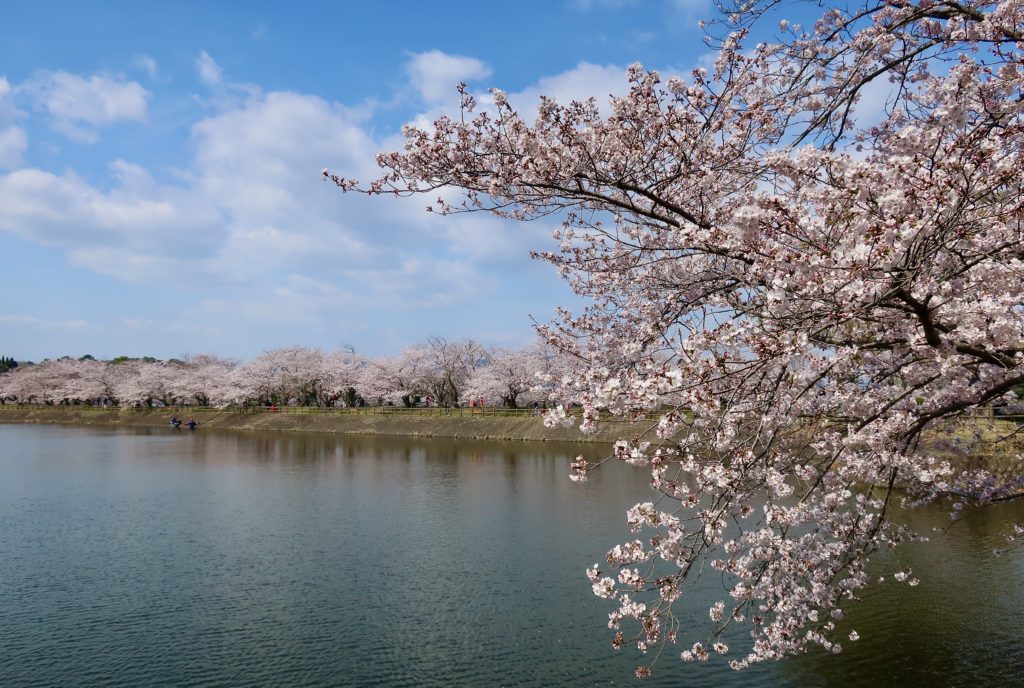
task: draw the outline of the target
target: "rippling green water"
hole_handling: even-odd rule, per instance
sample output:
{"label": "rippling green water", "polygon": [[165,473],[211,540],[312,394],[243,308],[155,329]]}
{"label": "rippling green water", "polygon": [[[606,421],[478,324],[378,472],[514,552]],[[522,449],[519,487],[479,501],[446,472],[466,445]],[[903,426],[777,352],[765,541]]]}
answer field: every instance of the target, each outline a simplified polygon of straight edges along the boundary
{"label": "rippling green water", "polygon": [[[1024,686],[1024,552],[988,556],[1007,520],[1024,520],[1024,504],[980,513],[927,546],[913,546],[876,565],[879,571],[911,565],[923,583],[914,589],[883,584],[850,609],[848,622],[863,638],[838,656],[814,654],[736,674],[722,665],[685,665],[666,653],[646,682],[631,678],[637,655],[609,650],[605,604],[591,595],[582,570],[626,537],[624,510],[647,495],[645,473],[620,465],[608,466],[582,487],[567,480],[568,460],[581,449],[548,445],[342,438],[320,436],[152,432],[0,425],[0,686],[581,686],[585,685],[794,686]],[[693,596],[692,619],[703,626],[710,595],[722,593],[704,589]],[[914,514],[919,529],[946,524],[943,512]]]}

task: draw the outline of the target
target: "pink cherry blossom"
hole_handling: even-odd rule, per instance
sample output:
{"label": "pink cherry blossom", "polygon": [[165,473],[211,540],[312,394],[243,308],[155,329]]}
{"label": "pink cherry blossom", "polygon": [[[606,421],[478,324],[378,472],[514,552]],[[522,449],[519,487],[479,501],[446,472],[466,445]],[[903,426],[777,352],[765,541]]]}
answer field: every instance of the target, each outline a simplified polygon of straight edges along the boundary
{"label": "pink cherry blossom", "polygon": [[[614,458],[649,467],[656,496],[630,509],[626,521],[652,559],[642,591],[628,557],[613,549],[608,562],[627,573],[592,582],[596,594],[614,601],[609,617],[616,650],[627,642],[624,630],[632,622],[638,649],[676,642],[674,604],[708,568],[727,582],[729,597],[704,630],[683,627],[684,660],[705,660],[727,626],[747,624],[751,641],[729,665],[736,669],[802,652],[812,644],[837,653],[835,620],[869,582],[866,565],[873,552],[919,537],[891,519],[896,504],[912,507],[947,499],[975,505],[1021,497],[1022,471],[990,472],[941,440],[973,413],[1024,385],[1024,63],[1024,5],[1015,0],[868,2],[851,6],[825,6],[813,26],[779,21],[777,3],[757,0],[735,4],[710,40],[720,49],[712,68],[666,79],[635,64],[626,75],[631,89],[603,114],[594,100],[562,103],[543,97],[533,115],[517,114],[500,91],[493,91],[493,106],[481,107],[463,86],[462,111],[423,128],[406,126],[404,149],[378,155],[382,176],[365,186],[327,171],[325,177],[349,193],[445,196],[435,213],[482,211],[517,220],[560,217],[555,250],[538,251],[590,305],[538,329],[542,338],[579,364],[559,382],[561,396],[583,404],[579,417],[557,406],[545,422],[579,422],[581,431],[592,431],[606,413],[636,421],[634,432],[615,447]],[[864,89],[886,83],[890,94],[881,113],[864,113]],[[778,25],[784,41],[753,44],[749,36]],[[573,476],[583,478],[590,465],[576,461]]]}

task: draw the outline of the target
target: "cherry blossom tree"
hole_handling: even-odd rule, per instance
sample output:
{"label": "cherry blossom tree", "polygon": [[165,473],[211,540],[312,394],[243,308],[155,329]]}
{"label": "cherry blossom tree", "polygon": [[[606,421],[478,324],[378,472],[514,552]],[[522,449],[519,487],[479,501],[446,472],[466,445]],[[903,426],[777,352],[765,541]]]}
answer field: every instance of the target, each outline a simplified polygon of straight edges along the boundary
{"label": "cherry blossom tree", "polygon": [[467,382],[464,390],[467,397],[483,399],[487,404],[517,408],[536,383],[535,371],[529,358],[522,350],[510,350],[495,348],[488,351],[488,364],[474,370]]}
{"label": "cherry blossom tree", "polygon": [[50,375],[49,385],[53,391],[53,399],[56,403],[71,404],[91,403],[105,397],[106,389],[103,377],[104,363],[91,359],[76,359],[64,357],[44,367]]}
{"label": "cherry blossom tree", "polygon": [[431,397],[434,403],[439,406],[457,406],[464,395],[466,384],[475,371],[487,365],[489,358],[487,350],[472,340],[465,340],[450,342],[441,337],[431,336],[422,348],[423,360],[420,369],[420,385]]}
{"label": "cherry blossom tree", "polygon": [[123,366],[101,361],[98,366],[98,373],[99,384],[101,388],[101,394],[97,402],[101,405],[116,405],[120,403],[118,396],[118,390],[124,377],[132,372],[129,369]]}
{"label": "cherry blossom tree", "polygon": [[423,344],[405,348],[398,357],[387,357],[373,361],[365,369],[362,384],[363,395],[373,401],[382,400],[410,407],[416,398],[429,396],[435,405],[457,405],[464,395],[465,387],[474,371],[485,365],[488,359],[487,349],[471,340],[450,341],[441,337],[429,337]]}
{"label": "cherry blossom tree", "polygon": [[420,347],[407,347],[397,356],[380,358],[372,361],[366,370],[360,388],[367,399],[379,404],[387,403],[400,404],[405,407],[411,407],[416,397],[426,393],[422,383],[426,366],[426,351]]}
{"label": "cherry blossom tree", "polygon": [[168,362],[145,360],[130,360],[110,366],[119,369],[115,382],[114,393],[119,403],[124,406],[168,406],[174,404],[177,398],[173,390],[177,379],[182,375],[182,366]]}
{"label": "cherry blossom tree", "polygon": [[79,390],[83,389],[82,372],[77,360],[69,357],[63,357],[56,360],[47,361],[35,369],[34,376],[41,389],[38,396],[45,404],[64,404],[70,402],[79,397]]}
{"label": "cherry blossom tree", "polygon": [[569,348],[554,345],[552,340],[538,339],[528,346],[526,350],[531,360],[535,379],[532,395],[535,399],[543,402],[545,406],[554,402],[563,406],[577,401],[572,390],[574,383],[585,370],[584,361]]}
{"label": "cherry blossom tree", "polygon": [[[673,644],[686,662],[722,653],[735,669],[801,652],[811,645],[841,651],[835,620],[869,581],[867,564],[872,553],[916,537],[893,518],[895,508],[945,500],[961,509],[1022,496],[1020,456],[1006,456],[1007,470],[996,472],[950,453],[940,439],[955,424],[1024,383],[1024,176],[1024,64],[1024,7],[1017,1],[880,0],[826,7],[809,27],[787,22],[778,3],[752,0],[736,6],[716,28],[724,30],[714,67],[682,78],[630,67],[628,95],[612,99],[606,116],[593,100],[563,104],[542,97],[532,123],[516,113],[498,89],[478,101],[463,85],[461,112],[424,128],[406,126],[404,150],[378,155],[383,176],[367,185],[325,172],[341,189],[398,195],[439,194],[431,210],[445,213],[484,210],[511,219],[561,218],[557,251],[536,254],[555,265],[590,306],[539,329],[543,337],[586,364],[566,389],[583,403],[582,431],[593,431],[601,410],[632,418],[659,409],[661,419],[617,443],[614,458],[651,468],[655,494],[626,515],[638,538],[610,550],[606,565],[587,570],[595,593],[614,602],[609,620],[615,649],[630,643],[642,653]],[[727,595],[708,610],[710,625],[681,624],[673,612],[678,599],[708,569],[727,582]],[[879,83],[890,93],[879,122],[858,124],[861,97]],[[752,46],[748,37],[778,18],[778,36]],[[751,638],[731,651],[726,642],[744,624]],[[584,480],[591,465],[581,458],[573,464],[574,479]],[[916,586],[914,573],[900,570],[894,580]],[[548,420],[571,421],[560,408]]]}
{"label": "cherry blossom tree", "polygon": [[216,405],[226,405],[235,395],[236,391],[230,383],[235,365],[234,361],[207,354],[186,357],[179,369],[178,374],[171,382],[170,391],[175,398],[186,403],[195,403],[201,406]]}
{"label": "cherry blossom tree", "polygon": [[80,360],[67,357],[34,365],[19,366],[0,377],[0,399],[9,399],[22,403],[66,404],[94,403],[109,397],[103,376],[105,364],[94,360]]}
{"label": "cherry blossom tree", "polygon": [[360,392],[366,378],[366,370],[369,364],[368,359],[352,350],[333,351],[325,356],[324,366],[325,376],[323,387],[328,403],[340,406],[352,407],[357,405],[360,399],[366,399]]}
{"label": "cherry blossom tree", "polygon": [[238,367],[234,375],[239,398],[259,402],[300,405],[322,405],[326,403],[326,370],[325,354],[320,350],[294,346],[264,352],[252,360]]}
{"label": "cherry blossom tree", "polygon": [[[14,372],[18,368],[13,368],[0,372],[0,403],[18,403],[20,399],[20,378],[15,376]],[[30,366],[21,366],[25,368]]]}
{"label": "cherry blossom tree", "polygon": [[470,398],[483,398],[486,403],[511,408],[518,408],[525,404],[550,401],[569,381],[563,379],[567,372],[565,359],[555,349],[543,342],[537,342],[515,350],[495,348],[488,352],[486,364],[475,369],[466,383],[464,394]]}
{"label": "cherry blossom tree", "polygon": [[44,382],[44,374],[43,365],[19,365],[18,367],[7,371],[0,376],[0,400],[11,401],[18,403],[42,403],[46,392]]}

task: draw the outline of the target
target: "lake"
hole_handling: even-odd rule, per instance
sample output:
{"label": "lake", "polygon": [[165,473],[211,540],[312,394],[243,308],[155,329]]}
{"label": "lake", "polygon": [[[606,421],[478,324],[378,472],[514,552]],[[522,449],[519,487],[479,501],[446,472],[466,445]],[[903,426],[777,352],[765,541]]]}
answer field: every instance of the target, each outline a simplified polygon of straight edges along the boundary
{"label": "lake", "polygon": [[[593,596],[583,570],[626,538],[625,509],[650,497],[646,471],[619,464],[605,466],[582,486],[568,481],[568,462],[579,453],[599,457],[596,446],[329,436],[16,425],[0,425],[0,686],[679,686],[1024,686],[1024,549],[992,557],[1008,522],[1024,520],[1024,503],[976,512],[929,544],[913,544],[873,564],[879,574],[912,565],[921,586],[876,585],[848,609],[846,624],[862,636],[837,656],[817,652],[736,674],[723,663],[683,664],[667,649],[646,681],[633,679],[633,667],[651,661],[630,650],[613,653],[606,623],[610,604]],[[698,589],[682,613],[684,640],[687,620],[704,633],[709,601],[723,596],[711,585]],[[920,531],[949,524],[944,509],[933,508],[911,514]]]}

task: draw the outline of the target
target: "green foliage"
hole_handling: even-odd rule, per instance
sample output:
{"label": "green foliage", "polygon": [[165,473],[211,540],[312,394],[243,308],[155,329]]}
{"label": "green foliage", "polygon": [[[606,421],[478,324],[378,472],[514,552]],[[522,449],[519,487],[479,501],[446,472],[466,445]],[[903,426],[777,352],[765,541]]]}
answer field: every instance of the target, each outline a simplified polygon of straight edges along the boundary
{"label": "green foliage", "polygon": [[7,357],[0,357],[0,373],[2,373],[17,367],[18,363],[13,358]]}
{"label": "green foliage", "polygon": [[139,361],[149,363],[153,363],[158,362],[158,359],[149,356],[139,357],[133,357],[122,355],[110,360],[109,363],[116,365],[132,361]]}

